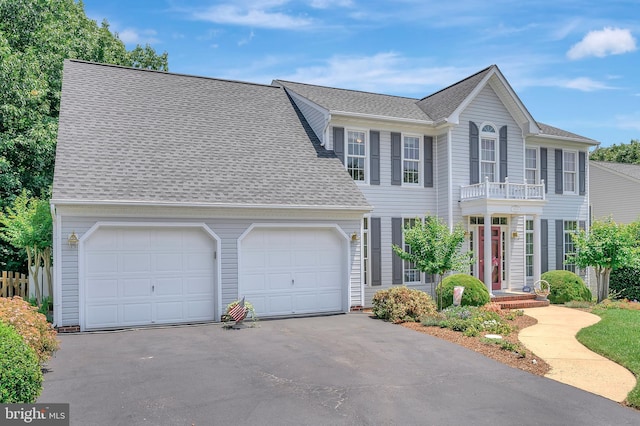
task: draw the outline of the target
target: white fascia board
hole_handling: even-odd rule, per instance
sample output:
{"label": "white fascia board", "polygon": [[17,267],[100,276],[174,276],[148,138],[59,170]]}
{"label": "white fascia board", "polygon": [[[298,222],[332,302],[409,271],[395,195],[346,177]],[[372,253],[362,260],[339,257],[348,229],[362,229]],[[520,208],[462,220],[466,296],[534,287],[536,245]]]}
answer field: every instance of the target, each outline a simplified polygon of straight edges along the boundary
{"label": "white fascia board", "polygon": [[427,125],[432,125],[434,124],[432,120],[425,120],[405,118],[397,117],[385,116],[370,114],[350,112],[335,110],[331,110],[330,113],[333,116],[339,116],[347,118],[356,118],[369,119],[379,121],[393,122],[400,123],[410,124]]}
{"label": "white fascia board", "polygon": [[539,134],[533,134],[529,136],[542,139],[562,141],[567,141],[574,142],[589,146],[599,146],[600,142],[593,140],[587,140],[579,138],[566,137],[553,135]]}

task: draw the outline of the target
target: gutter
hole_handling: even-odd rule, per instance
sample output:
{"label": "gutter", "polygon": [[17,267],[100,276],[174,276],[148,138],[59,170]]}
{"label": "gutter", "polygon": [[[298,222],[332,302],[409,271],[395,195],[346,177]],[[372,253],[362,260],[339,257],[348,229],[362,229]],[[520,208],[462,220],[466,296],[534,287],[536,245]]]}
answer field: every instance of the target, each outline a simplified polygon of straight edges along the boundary
{"label": "gutter", "polygon": [[59,214],[57,214],[56,208],[54,203],[50,201],[50,209],[53,222],[53,234],[52,238],[53,246],[53,263],[52,261],[53,271],[52,277],[53,281],[52,286],[54,291],[53,300],[53,309],[54,311],[53,326],[56,327],[60,325],[62,321],[62,306],[61,302],[62,298],[61,283],[62,283],[61,270],[61,246],[60,246],[62,239],[61,219]]}

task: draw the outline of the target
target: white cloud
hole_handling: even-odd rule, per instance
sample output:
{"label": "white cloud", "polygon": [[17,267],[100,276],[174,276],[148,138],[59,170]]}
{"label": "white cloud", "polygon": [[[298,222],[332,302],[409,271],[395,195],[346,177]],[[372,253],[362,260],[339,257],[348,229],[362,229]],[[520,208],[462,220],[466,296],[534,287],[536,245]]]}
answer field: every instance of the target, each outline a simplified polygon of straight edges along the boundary
{"label": "white cloud", "polygon": [[616,28],[606,27],[600,31],[591,31],[579,42],[571,47],[567,54],[568,59],[575,60],[591,56],[602,57],[610,55],[621,54],[631,52],[636,50],[636,41],[632,35],[630,30]]}
{"label": "white cloud", "polygon": [[192,12],[192,16],[196,19],[221,24],[228,24],[273,29],[303,29],[309,27],[313,24],[313,20],[308,18],[292,16],[283,13],[269,10],[274,6],[281,4],[283,2],[273,1],[268,1],[249,4],[226,4],[213,6],[203,11]]}
{"label": "white cloud", "polygon": [[349,7],[353,6],[353,2],[350,0],[310,0],[310,6],[317,9],[326,9],[333,6],[342,7]]}
{"label": "white cloud", "polygon": [[629,114],[619,115],[615,116],[617,127],[624,129],[630,129],[636,131],[640,131],[640,111],[636,111]]}
{"label": "white cloud", "polygon": [[238,46],[242,46],[247,44],[251,42],[255,35],[253,31],[251,31],[249,35],[245,38],[244,38],[239,41],[238,42]]}
{"label": "white cloud", "polygon": [[159,40],[155,37],[158,33],[154,30],[150,29],[143,30],[139,30],[131,28],[127,28],[117,32],[119,38],[123,43],[128,44],[150,44],[159,42]]}
{"label": "white cloud", "polygon": [[589,92],[600,90],[613,89],[614,87],[609,86],[601,82],[599,82],[587,77],[580,77],[565,82],[561,85],[567,88],[574,89],[582,91]]}

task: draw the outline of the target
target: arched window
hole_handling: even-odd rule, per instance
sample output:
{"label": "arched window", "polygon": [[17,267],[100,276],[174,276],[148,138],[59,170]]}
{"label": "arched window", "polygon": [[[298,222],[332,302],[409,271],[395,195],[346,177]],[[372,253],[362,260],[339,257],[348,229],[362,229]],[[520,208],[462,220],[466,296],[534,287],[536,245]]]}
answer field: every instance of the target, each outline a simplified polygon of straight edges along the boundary
{"label": "arched window", "polygon": [[492,124],[488,123],[483,123],[481,127],[480,138],[480,181],[484,181],[486,177],[492,182],[496,180],[497,160],[497,153],[498,135],[496,131],[496,127]]}

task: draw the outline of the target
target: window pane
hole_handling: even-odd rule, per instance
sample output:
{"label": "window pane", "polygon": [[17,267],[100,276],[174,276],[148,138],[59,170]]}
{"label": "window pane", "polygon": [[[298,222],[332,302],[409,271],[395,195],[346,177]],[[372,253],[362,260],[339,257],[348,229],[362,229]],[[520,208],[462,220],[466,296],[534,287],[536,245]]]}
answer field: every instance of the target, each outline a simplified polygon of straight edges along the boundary
{"label": "window pane", "polygon": [[564,155],[564,170],[567,171],[575,172],[576,170],[576,158],[575,160],[576,155],[575,152],[566,152],[565,150]]}
{"label": "window pane", "polygon": [[526,170],[526,176],[525,174],[526,182],[526,183],[533,184],[537,182],[537,175],[536,170]]}
{"label": "window pane", "polygon": [[347,170],[355,181],[365,181],[366,148],[365,133],[357,131],[348,131],[347,163]]}
{"label": "window pane", "polygon": [[526,165],[525,167],[529,169],[533,169],[537,168],[537,150],[535,149],[527,148],[526,151]]}
{"label": "window pane", "polygon": [[495,140],[491,139],[482,139],[481,144],[481,160],[486,161],[495,161]]}
{"label": "window pane", "polygon": [[493,163],[482,163],[481,166],[481,176],[484,181],[484,177],[488,177],[489,181],[493,182],[494,180],[495,174],[494,172],[495,168],[495,164]]}
{"label": "window pane", "polygon": [[[415,263],[404,260],[403,262],[404,272],[404,282],[410,283],[411,282],[420,282],[420,271],[416,267]],[[415,226],[415,219],[404,219],[404,228]],[[409,245],[403,243],[405,252],[411,253],[411,249]]]}
{"label": "window pane", "polygon": [[569,192],[575,192],[575,173],[565,173],[564,176],[564,191]]}
{"label": "window pane", "polygon": [[490,125],[485,125],[484,127],[483,125],[482,132],[492,133],[495,133],[495,129]]}

